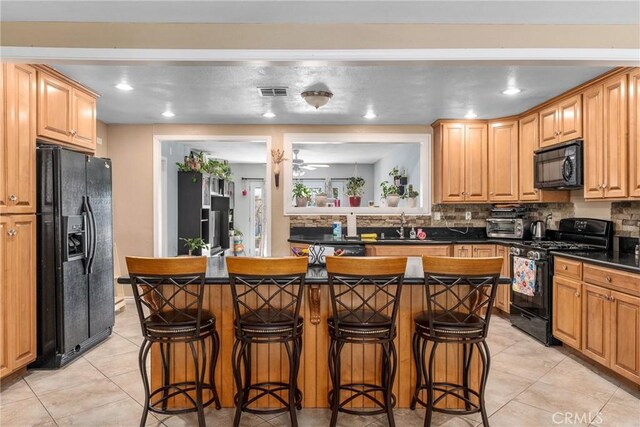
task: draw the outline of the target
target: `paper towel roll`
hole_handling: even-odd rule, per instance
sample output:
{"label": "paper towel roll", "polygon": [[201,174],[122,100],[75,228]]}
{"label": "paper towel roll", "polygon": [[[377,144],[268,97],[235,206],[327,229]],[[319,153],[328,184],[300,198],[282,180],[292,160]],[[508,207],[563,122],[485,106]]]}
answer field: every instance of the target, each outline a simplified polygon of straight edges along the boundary
{"label": "paper towel roll", "polygon": [[356,217],[357,216],[352,213],[351,213],[347,215],[347,236],[357,236],[357,224]]}

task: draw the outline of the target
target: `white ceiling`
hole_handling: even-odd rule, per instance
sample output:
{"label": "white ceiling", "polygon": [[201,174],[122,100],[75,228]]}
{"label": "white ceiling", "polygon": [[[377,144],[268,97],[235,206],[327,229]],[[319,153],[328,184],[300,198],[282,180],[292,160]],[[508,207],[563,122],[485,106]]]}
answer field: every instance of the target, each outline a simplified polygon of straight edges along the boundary
{"label": "white ceiling", "polygon": [[[195,124],[404,124],[426,125],[438,118],[460,118],[472,109],[481,118],[493,118],[519,113],[607,71],[607,67],[586,66],[482,65],[437,65],[408,62],[383,65],[352,64],[306,65],[301,64],[261,65],[249,62],[237,65],[55,65],[61,72],[99,92],[98,119],[110,124],[190,123]],[[299,93],[312,89],[329,89],[335,94],[328,104],[317,111],[305,103]],[[289,96],[281,98],[262,98],[256,88],[263,86],[285,86],[289,88]],[[514,96],[504,96],[500,91],[512,85],[522,88],[522,93]],[[113,87],[123,80],[134,86],[134,91],[124,92]],[[366,120],[361,116],[371,109],[379,116],[373,120]],[[160,114],[168,108],[177,115],[169,120]],[[277,116],[269,120],[261,116],[269,110]]]}
{"label": "white ceiling", "polygon": [[398,1],[378,0],[322,1],[318,0],[292,1],[272,0],[250,1],[246,0],[224,1],[211,0],[205,1],[88,1],[84,0],[64,1],[27,1],[4,0],[0,3],[1,21],[113,22],[134,23],[401,23],[472,24],[637,24],[640,19],[640,3],[636,0],[613,1],[579,0],[537,1],[511,0],[505,1],[473,0],[436,1],[428,0]]}

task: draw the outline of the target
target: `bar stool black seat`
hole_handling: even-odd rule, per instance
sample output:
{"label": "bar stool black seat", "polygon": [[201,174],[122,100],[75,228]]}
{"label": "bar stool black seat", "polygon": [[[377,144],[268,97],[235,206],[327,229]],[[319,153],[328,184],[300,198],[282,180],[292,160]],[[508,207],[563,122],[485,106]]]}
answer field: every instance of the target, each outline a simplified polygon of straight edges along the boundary
{"label": "bar stool black seat", "polygon": [[[145,391],[145,404],[140,425],[145,426],[149,411],[169,415],[197,412],[199,426],[205,426],[204,408],[214,403],[216,408],[221,409],[214,378],[219,348],[219,337],[216,330],[216,319],[213,314],[203,309],[204,283],[207,261],[206,257],[151,258],[127,257],[126,260],[144,340],[139,352],[139,366]],[[194,364],[194,378],[185,381],[171,382],[171,366],[172,348],[177,344],[186,344]],[[162,384],[151,390],[146,365],[146,361],[153,344],[159,345],[162,364]],[[187,407],[168,407],[173,399],[175,404],[176,397],[186,402]],[[203,393],[207,389],[210,397],[203,401]],[[207,352],[207,342],[210,338],[210,348]]]}
{"label": "bar stool black seat", "polygon": [[[491,313],[503,262],[503,258],[473,258],[423,257],[427,310],[420,313],[414,318],[415,328],[413,339],[413,349],[417,375],[416,385],[410,408],[415,409],[417,403],[427,408],[424,427],[430,426],[433,412],[462,415],[480,412],[484,426],[489,426],[485,406],[484,395],[490,364],[490,354],[486,340]],[[462,345],[462,383],[438,382],[434,381],[434,367],[436,351],[439,344],[455,344]],[[477,349],[481,364],[481,376],[477,390],[471,387],[469,375],[475,348]],[[465,408],[444,408],[434,406],[448,397],[453,397],[458,404]],[[420,399],[420,393],[426,390],[426,399]],[[427,352],[428,342],[432,344]]]}
{"label": "bar stool black seat", "polygon": [[[231,257],[226,259],[231,286],[235,315],[234,325],[235,333],[235,341],[233,349],[232,364],[237,393],[234,397],[235,410],[234,427],[239,425],[242,412],[261,414],[274,414],[289,411],[292,426],[297,427],[296,409],[302,409],[302,393],[297,383],[302,347],[303,318],[299,316],[308,264],[307,257],[261,258]],[[251,383],[252,345],[279,343],[284,346],[289,362],[289,381]],[[263,397],[272,397],[281,404],[282,408],[265,408],[249,407]]]}
{"label": "bar stool black seat", "polygon": [[[390,426],[395,426],[392,408],[395,406],[395,397],[391,391],[397,370],[397,352],[393,341],[396,336],[396,322],[407,259],[403,258],[359,257],[326,257],[326,262],[332,306],[332,314],[327,320],[331,342],[329,352],[329,369],[333,387],[328,396],[332,411],[330,426],[336,426],[338,412],[360,415],[369,415],[386,414]],[[379,344],[382,348],[380,384],[352,383],[345,384],[341,382],[341,353],[345,344]],[[354,409],[347,405],[359,396],[372,402],[374,406],[370,409]],[[348,395],[342,399],[342,392]]]}

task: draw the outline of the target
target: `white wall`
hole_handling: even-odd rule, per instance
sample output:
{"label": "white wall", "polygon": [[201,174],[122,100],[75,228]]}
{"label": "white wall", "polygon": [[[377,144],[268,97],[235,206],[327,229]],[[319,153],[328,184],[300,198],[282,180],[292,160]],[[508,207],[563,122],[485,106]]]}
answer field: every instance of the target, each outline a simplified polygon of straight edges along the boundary
{"label": "white wall", "polygon": [[164,213],[167,219],[167,227],[163,231],[165,239],[167,239],[167,253],[163,256],[176,256],[178,248],[177,222],[178,206],[178,178],[176,163],[184,161],[184,157],[189,151],[184,144],[178,143],[162,143],[161,156],[167,159],[167,187],[165,196],[167,199],[167,212]]}
{"label": "white wall", "polygon": [[[354,164],[331,164],[329,168],[318,168],[312,171],[310,170],[305,171],[305,175],[299,178],[302,180],[317,178],[325,179],[328,178],[334,179],[339,178],[345,179],[354,176]],[[374,200],[374,188],[376,184],[374,178],[374,166],[371,164],[358,164],[358,175],[365,179],[365,185],[363,189],[362,200],[362,206],[365,206],[369,200]],[[346,203],[344,206],[348,206]]]}
{"label": "white wall", "polygon": [[384,158],[374,164],[374,187],[376,204],[379,204],[382,197],[382,192],[379,184],[384,181],[392,182],[388,174],[394,167],[398,167],[401,174],[403,170],[407,170],[408,183],[414,185],[414,190],[419,191],[420,185],[420,144],[398,144],[398,148],[394,150],[392,155]]}

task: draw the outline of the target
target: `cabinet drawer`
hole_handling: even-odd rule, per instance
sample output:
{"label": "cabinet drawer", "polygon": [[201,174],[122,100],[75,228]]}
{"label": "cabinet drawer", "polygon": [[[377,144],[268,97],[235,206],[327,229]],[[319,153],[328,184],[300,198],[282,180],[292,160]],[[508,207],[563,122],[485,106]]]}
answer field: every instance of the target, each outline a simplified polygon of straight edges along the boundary
{"label": "cabinet drawer", "polygon": [[588,283],[595,284],[608,288],[628,293],[633,295],[640,296],[640,275],[620,271],[597,266],[588,264],[585,264],[583,270],[583,280]]}
{"label": "cabinet drawer", "polygon": [[568,259],[566,258],[554,258],[554,274],[580,280],[582,277],[582,262]]}

